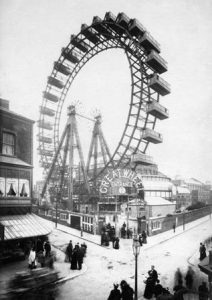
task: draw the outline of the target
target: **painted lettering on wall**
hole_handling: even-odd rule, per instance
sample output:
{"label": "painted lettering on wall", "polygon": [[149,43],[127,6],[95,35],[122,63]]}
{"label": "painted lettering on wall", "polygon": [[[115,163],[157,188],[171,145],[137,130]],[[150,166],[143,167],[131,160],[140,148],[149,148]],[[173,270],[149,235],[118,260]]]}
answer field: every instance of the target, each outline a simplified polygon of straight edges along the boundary
{"label": "painted lettering on wall", "polygon": [[129,169],[116,169],[114,170],[108,170],[108,172],[103,178],[100,184],[100,188],[99,189],[100,193],[104,194],[108,193],[110,187],[117,186],[122,187],[126,186],[130,186],[130,187],[134,186],[137,188],[141,187],[142,185],[142,178],[141,174],[137,174],[137,173]]}

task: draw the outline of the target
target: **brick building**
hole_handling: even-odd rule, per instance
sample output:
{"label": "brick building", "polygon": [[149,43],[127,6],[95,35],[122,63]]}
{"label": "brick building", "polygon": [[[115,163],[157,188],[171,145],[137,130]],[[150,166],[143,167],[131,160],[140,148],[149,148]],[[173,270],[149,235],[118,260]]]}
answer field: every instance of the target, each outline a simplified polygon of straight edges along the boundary
{"label": "brick building", "polygon": [[1,99],[0,102],[0,199],[0,215],[12,214],[31,213],[31,203],[33,172],[33,153],[32,149],[33,145],[33,121],[9,111],[9,102]]}
{"label": "brick building", "polygon": [[191,178],[187,179],[176,179],[172,181],[174,185],[178,186],[177,187],[181,186],[182,187],[186,187],[190,192],[191,196],[191,200],[192,204],[194,204],[198,202],[202,202],[206,204],[209,204],[211,200],[210,201],[210,196],[211,184],[207,183],[204,184],[204,183],[194,178]]}
{"label": "brick building", "polygon": [[175,200],[176,204],[176,210],[182,210],[182,211],[186,209],[186,208],[192,204],[191,193],[189,189],[188,189],[186,185],[181,185],[183,186],[174,186],[173,189],[173,199]]}
{"label": "brick building", "polygon": [[0,225],[1,229],[0,234],[0,246],[1,254],[7,250],[5,249],[15,249],[16,246],[25,243],[27,239],[45,235],[49,233],[49,230],[41,225],[39,217],[31,213],[32,190],[33,180],[33,127],[34,121],[19,115],[13,112],[9,109],[9,101],[0,98]]}

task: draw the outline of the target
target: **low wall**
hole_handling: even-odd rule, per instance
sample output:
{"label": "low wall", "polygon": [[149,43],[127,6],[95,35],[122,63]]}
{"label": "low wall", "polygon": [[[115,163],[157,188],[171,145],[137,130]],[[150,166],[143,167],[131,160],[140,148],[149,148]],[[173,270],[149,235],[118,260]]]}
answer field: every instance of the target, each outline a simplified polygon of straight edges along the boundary
{"label": "low wall", "polygon": [[186,224],[191,222],[208,215],[208,216],[211,215],[212,211],[212,206],[208,206],[200,209],[197,209],[187,212],[175,214],[163,217],[151,218],[148,223],[149,235],[155,235],[159,233],[164,232],[168,230],[173,229],[173,224],[175,224],[177,229],[177,226],[186,225]]}
{"label": "low wall", "polygon": [[[149,236],[155,235],[160,233],[163,232],[173,229],[173,224],[176,224],[176,228],[179,226],[185,225],[191,222],[208,215],[208,216],[212,214],[212,205],[199,209],[193,210],[193,211],[175,214],[163,217],[159,217],[151,218],[147,221],[147,232]],[[32,211],[32,212],[37,214],[43,217],[44,218],[55,222],[55,214],[54,216],[47,214],[47,210],[42,210],[35,206],[33,206]],[[100,233],[102,225],[102,222],[100,222],[96,224],[91,224],[93,229],[92,231],[84,227],[84,231],[93,234]],[[65,220],[61,220],[58,216],[57,222],[66,226],[70,227],[69,219]],[[133,225],[132,228],[134,228]],[[133,224],[128,224],[131,225]]]}

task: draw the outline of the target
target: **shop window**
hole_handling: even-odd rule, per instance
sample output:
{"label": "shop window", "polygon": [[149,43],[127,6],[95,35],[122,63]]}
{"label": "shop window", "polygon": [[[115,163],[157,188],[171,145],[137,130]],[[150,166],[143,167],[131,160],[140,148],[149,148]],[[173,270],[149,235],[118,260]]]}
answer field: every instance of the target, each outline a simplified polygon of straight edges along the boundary
{"label": "shop window", "polygon": [[9,196],[16,196],[17,193],[15,192],[15,188],[14,188],[12,183],[11,182],[9,190],[7,194]]}
{"label": "shop window", "polygon": [[20,192],[20,197],[27,197],[28,195],[26,191],[25,182],[22,186],[21,193]]}
{"label": "shop window", "polygon": [[3,131],[2,146],[2,154],[8,155],[10,156],[14,156],[15,154],[15,135],[10,133],[4,132]]}
{"label": "shop window", "polygon": [[47,215],[48,216],[52,216],[52,210],[48,210]]}
{"label": "shop window", "polygon": [[61,213],[60,216],[60,220],[64,220],[64,222],[67,218],[67,215],[63,213]]}
{"label": "shop window", "polygon": [[157,221],[153,221],[155,222],[152,222],[152,231],[156,230],[160,230],[161,228],[161,222]]}

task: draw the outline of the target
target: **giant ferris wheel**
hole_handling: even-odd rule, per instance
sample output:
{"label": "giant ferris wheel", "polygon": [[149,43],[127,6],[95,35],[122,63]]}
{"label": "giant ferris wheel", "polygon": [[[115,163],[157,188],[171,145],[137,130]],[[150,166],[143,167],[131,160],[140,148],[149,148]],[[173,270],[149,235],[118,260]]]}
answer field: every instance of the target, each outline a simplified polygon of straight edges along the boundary
{"label": "giant ferris wheel", "polygon": [[[95,16],[91,25],[82,24],[80,32],[76,35],[71,35],[70,41],[66,47],[62,48],[61,54],[59,58],[55,63],[51,74],[48,78],[46,88],[43,94],[42,104],[40,108],[40,118],[38,124],[39,130],[38,134],[40,161],[45,173],[48,174],[54,162],[54,176],[58,176],[63,168],[63,177],[67,167],[64,163],[63,150],[58,148],[61,143],[59,128],[61,120],[61,113],[68,93],[72,86],[73,81],[81,70],[93,57],[102,52],[111,49],[122,49],[128,60],[131,77],[131,93],[129,96],[129,109],[127,119],[121,136],[113,153],[108,155],[100,171],[95,173],[91,180],[95,179],[107,168],[113,167],[114,168],[129,166],[133,159],[145,164],[151,163],[148,159],[146,153],[149,143],[153,143],[157,144],[162,142],[162,135],[155,130],[155,126],[157,119],[162,120],[168,118],[168,110],[159,103],[160,96],[164,96],[170,93],[170,85],[159,75],[167,71],[167,63],[160,55],[161,50],[160,45],[150,34],[144,26],[136,19],[130,19],[125,13],[119,13],[117,17],[110,12],[106,12],[104,19]],[[72,119],[75,118],[76,112],[72,110]]]}

